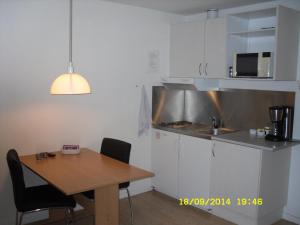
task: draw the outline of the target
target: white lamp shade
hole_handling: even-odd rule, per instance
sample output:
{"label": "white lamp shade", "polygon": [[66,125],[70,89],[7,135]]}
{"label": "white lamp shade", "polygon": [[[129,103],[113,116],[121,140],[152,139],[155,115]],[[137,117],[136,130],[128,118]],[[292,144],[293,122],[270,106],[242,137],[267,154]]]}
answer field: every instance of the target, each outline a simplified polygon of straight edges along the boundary
{"label": "white lamp shade", "polygon": [[68,74],[63,74],[56,78],[52,84],[51,86],[50,93],[53,94],[59,94],[66,95],[71,94],[69,95],[76,94],[87,94],[91,93],[91,89],[89,84],[87,80],[82,76],[80,74],[70,73],[66,73]]}

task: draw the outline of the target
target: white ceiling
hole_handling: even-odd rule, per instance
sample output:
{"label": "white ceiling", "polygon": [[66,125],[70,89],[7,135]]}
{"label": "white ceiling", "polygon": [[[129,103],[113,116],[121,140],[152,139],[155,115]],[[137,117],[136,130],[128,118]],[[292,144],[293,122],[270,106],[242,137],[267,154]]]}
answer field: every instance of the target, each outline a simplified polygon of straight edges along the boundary
{"label": "white ceiling", "polygon": [[115,2],[148,8],[167,12],[186,15],[200,13],[212,8],[221,9],[234,7],[264,2],[272,0],[105,0],[108,1]]}

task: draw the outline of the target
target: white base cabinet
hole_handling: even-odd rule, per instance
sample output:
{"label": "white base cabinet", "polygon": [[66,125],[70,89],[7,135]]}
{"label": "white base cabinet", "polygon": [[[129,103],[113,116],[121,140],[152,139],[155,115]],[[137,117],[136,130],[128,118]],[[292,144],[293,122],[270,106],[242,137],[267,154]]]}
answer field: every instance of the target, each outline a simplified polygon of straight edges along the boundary
{"label": "white base cabinet", "polygon": [[[180,138],[179,164],[179,198],[186,198],[190,199],[195,198],[201,198],[205,199],[209,198],[210,172],[210,165],[211,153],[212,141],[183,135],[181,135]],[[209,207],[202,206],[198,204],[193,206],[199,207],[205,209],[209,209]]]}
{"label": "white base cabinet", "polygon": [[[220,141],[214,141],[153,129],[152,132],[152,169],[155,174],[153,181],[153,185],[156,190],[177,199],[182,198],[187,198],[190,200],[194,198],[212,199],[217,204],[216,199],[224,199],[225,204],[217,205],[208,204],[207,206],[195,205],[194,206],[210,211],[215,215],[238,224],[247,225],[269,225],[279,220],[282,216],[282,212],[287,200],[289,172],[291,149],[286,149],[274,152],[261,150],[224,142]],[[230,199],[230,203],[228,203],[227,199]]]}
{"label": "white base cabinet", "polygon": [[179,146],[179,135],[175,133],[160,130],[152,129],[152,169],[155,175],[152,180],[154,188],[158,191],[175,198],[178,198],[178,168]]}
{"label": "white base cabinet", "polygon": [[155,175],[153,179],[153,186],[158,191],[178,199],[181,198],[208,198],[209,196],[210,163],[212,142],[209,140],[183,135],[173,133],[155,129],[152,129],[152,168]]}
{"label": "white base cabinet", "polygon": [[[271,152],[218,141],[213,141],[213,156],[211,162],[211,178],[210,193],[212,198],[230,198],[231,204],[223,206],[216,206],[212,207],[212,213],[226,219],[238,224],[249,225],[269,225],[281,219],[283,207],[286,205],[290,159],[290,149],[287,149],[275,152]],[[262,205],[258,205],[259,197],[263,201]]]}
{"label": "white base cabinet", "polygon": [[217,18],[213,19],[209,19],[206,21],[205,44],[205,62],[203,70],[203,76],[201,77],[208,78],[216,78],[218,79],[223,78],[227,78],[229,72],[227,68],[227,63],[226,59],[227,55],[227,20],[224,18]]}

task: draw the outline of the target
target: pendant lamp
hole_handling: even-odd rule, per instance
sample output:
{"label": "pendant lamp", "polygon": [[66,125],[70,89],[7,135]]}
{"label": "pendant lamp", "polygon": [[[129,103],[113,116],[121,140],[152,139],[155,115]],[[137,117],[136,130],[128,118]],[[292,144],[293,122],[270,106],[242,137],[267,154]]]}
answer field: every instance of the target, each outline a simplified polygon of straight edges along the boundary
{"label": "pendant lamp", "polygon": [[56,94],[64,94],[68,95],[77,94],[87,94],[91,93],[91,89],[89,84],[87,80],[82,76],[81,75],[74,72],[74,69],[72,59],[72,20],[73,2],[74,1],[70,0],[69,5],[69,60],[68,73],[63,74],[57,77],[54,81],[51,86],[50,93],[55,95]]}

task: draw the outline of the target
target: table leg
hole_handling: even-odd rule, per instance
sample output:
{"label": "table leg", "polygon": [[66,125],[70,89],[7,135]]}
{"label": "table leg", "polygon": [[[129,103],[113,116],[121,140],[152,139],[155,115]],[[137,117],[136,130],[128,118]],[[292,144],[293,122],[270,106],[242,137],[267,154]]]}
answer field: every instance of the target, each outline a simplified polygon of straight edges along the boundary
{"label": "table leg", "polygon": [[112,185],[95,189],[95,225],[119,225],[119,188],[118,184],[114,184],[116,185]]}

